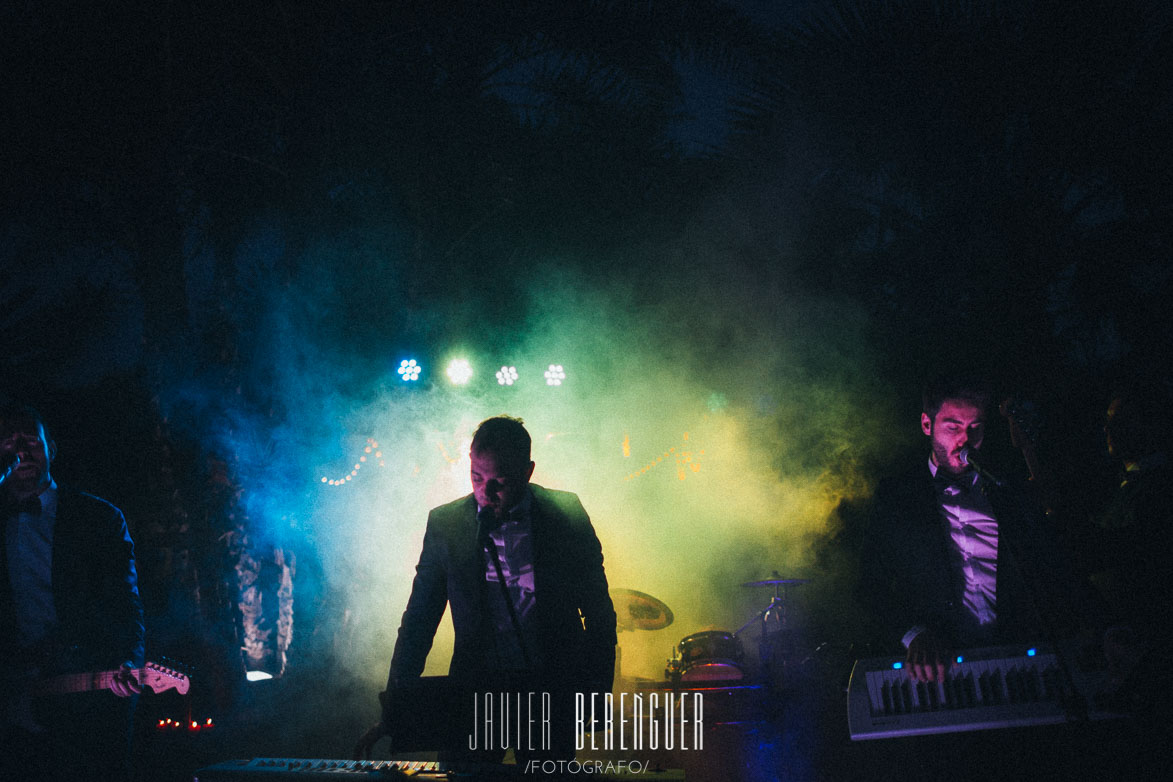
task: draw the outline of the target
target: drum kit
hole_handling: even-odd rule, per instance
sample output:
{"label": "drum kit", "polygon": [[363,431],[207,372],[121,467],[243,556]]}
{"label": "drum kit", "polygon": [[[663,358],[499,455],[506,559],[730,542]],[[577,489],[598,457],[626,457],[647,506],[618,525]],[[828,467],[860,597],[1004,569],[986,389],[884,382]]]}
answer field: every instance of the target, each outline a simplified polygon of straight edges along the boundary
{"label": "drum kit", "polygon": [[[755,625],[760,627],[758,646],[761,663],[760,678],[770,684],[778,681],[780,672],[774,669],[785,665],[785,652],[782,646],[787,636],[786,589],[806,583],[811,579],[783,578],[775,571],[770,578],[741,584],[745,588],[772,587],[774,591],[769,603],[757,614],[736,631],[706,630],[686,636],[676,645],[665,669],[665,678],[674,686],[698,687],[744,683],[750,678],[742,639]],[[630,589],[612,589],[611,594],[617,615],[618,631],[657,630],[668,627],[674,620],[673,613],[665,603],[650,595]]]}

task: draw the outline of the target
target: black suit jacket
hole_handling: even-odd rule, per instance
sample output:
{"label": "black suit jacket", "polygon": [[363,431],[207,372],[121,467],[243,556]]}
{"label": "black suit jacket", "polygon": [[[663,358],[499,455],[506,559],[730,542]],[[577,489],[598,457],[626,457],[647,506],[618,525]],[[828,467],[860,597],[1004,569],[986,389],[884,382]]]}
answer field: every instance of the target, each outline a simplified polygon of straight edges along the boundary
{"label": "black suit jacket", "polygon": [[[613,679],[616,638],[616,616],[608,591],[600,543],[577,495],[532,485],[531,526],[535,595],[542,670],[537,672],[550,686],[610,691]],[[496,675],[493,618],[486,609],[488,590],[500,588],[486,580],[486,561],[477,540],[476,502],[473,494],[431,510],[409,602],[403,615],[393,655],[388,687],[420,675],[446,605],[450,605],[455,637],[449,675],[469,682]]]}
{"label": "black suit jacket", "polygon": [[[114,669],[127,660],[142,666],[144,643],[143,609],[138,589],[133,544],[122,512],[111,504],[92,495],[63,486],[58,488],[58,506],[52,544],[51,585],[58,622],[53,645],[72,652],[66,656],[65,664],[69,667],[88,669]],[[0,641],[5,661],[13,661],[19,652],[15,647],[14,597],[9,576],[6,536],[0,534]],[[7,519],[10,509],[4,507],[0,512]]]}
{"label": "black suit jacket", "polygon": [[[962,603],[964,583],[959,556],[950,539],[949,525],[940,514],[935,483],[926,463],[922,461],[897,478],[882,481],[877,489],[861,556],[860,602],[869,610],[871,638],[883,648],[898,649],[901,636],[915,625],[925,626],[960,648],[976,645],[1046,641],[1045,630],[1035,607],[1054,614],[1053,595],[1047,586],[1062,578],[1055,551],[1036,518],[1013,491],[985,485],[999,529],[996,595],[996,620],[993,627],[981,628]],[[1064,606],[1062,621],[1068,623]]]}

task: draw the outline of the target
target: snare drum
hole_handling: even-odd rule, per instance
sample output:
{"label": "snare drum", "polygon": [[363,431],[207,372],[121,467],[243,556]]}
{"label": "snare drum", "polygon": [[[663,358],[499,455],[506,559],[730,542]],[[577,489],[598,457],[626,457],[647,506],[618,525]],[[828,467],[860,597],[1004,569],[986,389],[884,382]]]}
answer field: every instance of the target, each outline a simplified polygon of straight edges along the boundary
{"label": "snare drum", "polygon": [[678,644],[676,663],[675,667],[682,682],[733,681],[746,678],[743,670],[744,654],[741,642],[734,634],[723,631],[703,631],[686,637]]}

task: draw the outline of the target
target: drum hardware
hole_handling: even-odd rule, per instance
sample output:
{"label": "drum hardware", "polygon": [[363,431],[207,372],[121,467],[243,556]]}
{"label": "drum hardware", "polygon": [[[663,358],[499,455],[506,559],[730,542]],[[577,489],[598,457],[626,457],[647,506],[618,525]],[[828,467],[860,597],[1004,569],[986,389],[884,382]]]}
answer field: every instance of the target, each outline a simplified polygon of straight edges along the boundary
{"label": "drum hardware", "polygon": [[[742,682],[747,678],[742,636],[753,625],[760,624],[759,652],[761,660],[762,679],[771,683],[774,679],[771,669],[774,656],[783,656],[783,663],[792,650],[785,650],[782,645],[787,627],[786,606],[786,588],[808,583],[811,579],[783,578],[776,570],[769,579],[744,583],[743,587],[773,586],[774,594],[769,604],[735,632],[716,630],[703,631],[687,636],[674,648],[672,657],[667,660],[664,677],[675,687],[683,685],[716,682]],[[783,650],[780,655],[775,654],[777,649]]]}
{"label": "drum hardware", "polygon": [[765,580],[743,583],[741,587],[780,586],[799,585],[809,583],[811,579],[803,579],[781,578],[776,570],[770,578]]}
{"label": "drum hardware", "polygon": [[[808,583],[811,579],[802,579],[782,578],[775,570],[771,578],[765,580],[743,583],[741,587],[755,587],[770,586],[774,587],[774,594],[768,606],[741,627],[735,634],[739,635],[757,622],[761,622],[763,638],[770,632],[778,632],[786,628],[786,608],[785,593],[786,587]],[[770,630],[771,623],[775,628]]]}
{"label": "drum hardware", "polygon": [[634,590],[621,588],[609,590],[617,616],[617,631],[640,630],[658,630],[668,627],[674,620],[673,613],[667,605],[653,596]]}
{"label": "drum hardware", "polygon": [[726,682],[740,681],[746,677],[743,669],[744,653],[740,639],[735,634],[724,631],[703,631],[684,637],[676,648],[673,657],[668,660],[665,675],[672,683]]}
{"label": "drum hardware", "polygon": [[[672,611],[665,603],[650,595],[636,590],[622,588],[610,589],[610,594],[616,614],[616,632],[643,630],[652,631],[668,627],[675,620]],[[622,678],[622,645],[616,647],[615,678]]]}
{"label": "drum hardware", "polygon": [[[792,650],[786,649],[783,645],[787,628],[786,599],[786,588],[809,583],[811,579],[799,578],[784,578],[775,570],[768,579],[743,583],[742,587],[752,588],[761,587],[774,587],[774,594],[767,606],[735,632],[739,636],[755,624],[760,624],[759,653],[762,681],[773,683],[780,680],[785,671],[774,670],[774,657],[780,655],[783,669]],[[777,650],[781,650],[780,654],[775,655]]]}

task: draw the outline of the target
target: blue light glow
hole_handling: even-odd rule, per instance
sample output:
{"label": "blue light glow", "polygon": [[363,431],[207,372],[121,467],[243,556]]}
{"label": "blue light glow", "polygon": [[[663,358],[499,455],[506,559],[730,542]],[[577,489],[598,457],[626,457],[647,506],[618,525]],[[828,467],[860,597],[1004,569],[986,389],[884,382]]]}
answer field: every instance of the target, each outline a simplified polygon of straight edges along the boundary
{"label": "blue light glow", "polygon": [[1036,656],[1037,652],[1037,648],[1031,648],[1027,650],[1026,654],[1031,657]]}
{"label": "blue light glow", "polygon": [[422,368],[415,359],[401,361],[400,365],[397,371],[400,375],[402,380],[406,382],[417,381],[419,377]]}
{"label": "blue light glow", "polygon": [[956,658],[956,663],[961,664],[964,660],[963,656],[959,655]]}
{"label": "blue light glow", "polygon": [[903,668],[903,663],[901,662],[897,662],[892,665],[892,669],[899,670]]}

